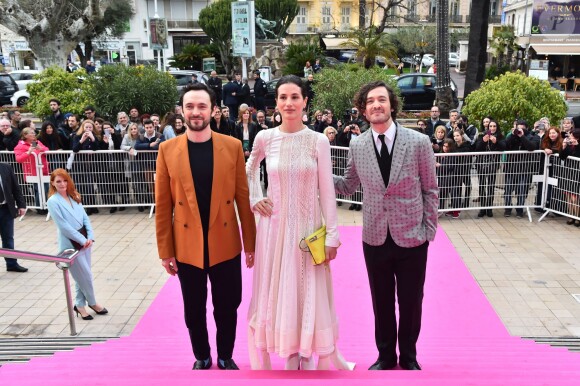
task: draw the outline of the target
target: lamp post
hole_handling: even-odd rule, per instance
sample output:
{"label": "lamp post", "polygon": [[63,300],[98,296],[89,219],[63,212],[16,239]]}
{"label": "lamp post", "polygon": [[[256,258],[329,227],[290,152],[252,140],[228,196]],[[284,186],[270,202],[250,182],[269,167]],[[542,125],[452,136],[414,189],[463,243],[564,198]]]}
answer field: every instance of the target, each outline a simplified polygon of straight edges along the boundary
{"label": "lamp post", "polygon": [[[161,50],[155,50],[159,52],[157,52],[157,59],[158,71],[160,71],[162,70],[161,61],[161,56],[163,52],[163,48],[159,49]],[[154,0],[154,18],[158,20],[159,20],[157,0]]]}
{"label": "lamp post", "polygon": [[[423,61],[423,57],[425,53],[425,48],[429,43],[424,41],[424,34],[425,24],[423,23],[421,28],[421,42],[416,42],[416,44],[419,49],[419,61],[420,59],[419,68],[419,72],[422,72]],[[419,22],[426,22],[426,20],[422,20]]]}

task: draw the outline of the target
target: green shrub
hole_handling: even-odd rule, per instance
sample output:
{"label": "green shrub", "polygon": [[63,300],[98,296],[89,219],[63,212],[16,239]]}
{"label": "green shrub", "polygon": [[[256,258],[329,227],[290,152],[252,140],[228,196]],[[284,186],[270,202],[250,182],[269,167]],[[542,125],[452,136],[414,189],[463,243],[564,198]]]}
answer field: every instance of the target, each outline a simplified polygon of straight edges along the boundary
{"label": "green shrub", "polygon": [[307,61],[310,61],[311,65],[314,65],[315,59],[323,56],[320,48],[313,38],[304,38],[295,43],[291,43],[286,50],[285,53],[286,64],[283,68],[283,74],[288,75],[293,74],[302,77],[304,76],[304,67]]}
{"label": "green shrub", "polygon": [[471,93],[466,99],[462,112],[468,116],[470,122],[481,122],[483,117],[489,115],[498,121],[503,132],[507,133],[511,128],[515,119],[524,119],[530,124],[545,116],[549,118],[551,122],[557,122],[567,115],[567,107],[559,91],[551,87],[549,82],[533,77],[528,77],[519,71],[504,74],[491,80],[484,81],[479,89]]}
{"label": "green shrub", "polygon": [[61,103],[61,111],[77,114],[84,114],[84,107],[95,102],[88,96],[87,91],[90,86],[86,81],[81,81],[87,77],[85,70],[81,68],[73,73],[70,73],[56,66],[48,68],[35,76],[36,82],[29,83],[27,87],[30,97],[26,105],[27,109],[33,112],[37,117],[44,117],[48,116],[52,113],[49,106],[49,100],[56,97]]}
{"label": "green shrub", "polygon": [[357,64],[352,64],[339,67],[338,69],[328,68],[315,75],[315,81],[313,87],[315,94],[313,105],[313,110],[321,110],[329,107],[337,117],[341,117],[344,111],[352,107],[353,99],[355,95],[362,85],[374,81],[381,80],[393,87],[396,93],[400,95],[397,84],[392,75],[390,75],[384,70],[377,67],[373,67],[368,70]]}
{"label": "green shrub", "polygon": [[89,96],[93,101],[100,115],[111,118],[115,118],[117,113],[121,111],[128,112],[130,108],[134,106],[142,113],[157,113],[162,115],[167,112],[172,111],[178,99],[177,85],[175,79],[169,74],[165,72],[160,72],[152,66],[142,66],[130,67],[121,65],[102,66],[98,72],[90,76],[86,81],[91,85],[88,90]]}
{"label": "green shrub", "polygon": [[510,66],[508,65],[499,66],[495,65],[492,65],[486,69],[485,79],[493,79],[510,71]]}

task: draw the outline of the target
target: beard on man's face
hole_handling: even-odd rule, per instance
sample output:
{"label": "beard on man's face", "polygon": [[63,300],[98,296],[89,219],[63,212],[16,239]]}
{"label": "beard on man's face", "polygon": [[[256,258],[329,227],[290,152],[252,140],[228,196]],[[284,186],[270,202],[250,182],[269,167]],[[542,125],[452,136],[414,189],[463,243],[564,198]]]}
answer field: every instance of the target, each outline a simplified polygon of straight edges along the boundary
{"label": "beard on man's face", "polygon": [[195,119],[196,123],[192,123],[189,119],[185,121],[185,124],[188,129],[189,130],[199,132],[205,130],[208,126],[209,128],[210,121],[209,119],[205,120],[202,118],[198,118],[200,119]]}

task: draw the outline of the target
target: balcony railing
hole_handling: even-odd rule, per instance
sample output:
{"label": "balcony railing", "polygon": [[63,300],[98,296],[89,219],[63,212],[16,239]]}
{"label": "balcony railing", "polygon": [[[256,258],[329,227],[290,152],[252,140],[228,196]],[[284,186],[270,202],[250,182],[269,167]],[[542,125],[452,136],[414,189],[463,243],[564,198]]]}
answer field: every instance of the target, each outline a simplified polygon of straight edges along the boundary
{"label": "balcony railing", "polygon": [[405,18],[407,21],[418,22],[422,19],[421,18],[419,15],[413,14],[409,14],[405,16]]}
{"label": "balcony railing", "polygon": [[501,24],[501,15],[490,15],[489,18],[489,24]]}
{"label": "balcony railing", "polygon": [[173,30],[177,29],[182,30],[188,30],[201,29],[198,20],[167,20],[167,25],[169,30]]}
{"label": "balcony railing", "polygon": [[449,15],[449,23],[463,23],[463,15]]}

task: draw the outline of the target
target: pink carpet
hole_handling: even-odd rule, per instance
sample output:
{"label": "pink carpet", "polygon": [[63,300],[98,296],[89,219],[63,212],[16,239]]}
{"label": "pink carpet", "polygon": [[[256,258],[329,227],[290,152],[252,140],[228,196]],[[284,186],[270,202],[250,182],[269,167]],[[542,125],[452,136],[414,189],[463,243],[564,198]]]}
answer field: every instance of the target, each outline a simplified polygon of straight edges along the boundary
{"label": "pink carpet", "polygon": [[[412,372],[400,370],[377,372],[366,371],[377,357],[373,334],[373,316],[368,285],[362,252],[360,227],[340,227],[342,245],[337,260],[332,264],[337,312],[340,320],[340,348],[347,360],[357,362],[354,372],[334,371],[320,372],[250,371],[247,353],[246,316],[251,290],[251,271],[244,268],[244,300],[239,310],[238,333],[234,358],[242,371],[226,372],[215,370],[194,372],[190,370],[194,360],[183,320],[182,301],[177,278],[170,278],[132,334],[128,337],[57,354],[52,357],[32,359],[29,363],[6,365],[0,368],[0,385],[145,385],[230,385],[234,382],[239,385],[293,385],[297,383],[325,385],[331,380],[335,385],[383,385],[387,383],[412,385],[576,385],[580,376],[580,356],[565,350],[539,345],[510,336],[442,230],[430,247],[424,305],[423,327],[418,347],[422,372]],[[208,301],[208,323],[210,327],[210,342],[215,342],[211,303]],[[281,360],[273,360],[273,368],[282,369]]]}

